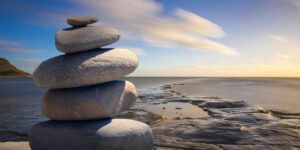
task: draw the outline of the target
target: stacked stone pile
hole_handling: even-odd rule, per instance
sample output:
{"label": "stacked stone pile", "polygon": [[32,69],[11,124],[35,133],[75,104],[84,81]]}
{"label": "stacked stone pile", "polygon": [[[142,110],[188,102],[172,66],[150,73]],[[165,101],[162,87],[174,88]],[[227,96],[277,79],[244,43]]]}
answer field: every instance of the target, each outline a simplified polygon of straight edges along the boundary
{"label": "stacked stone pile", "polygon": [[50,59],[43,62],[35,71],[33,75],[34,82],[40,87],[49,88],[46,94],[43,96],[41,109],[43,114],[51,120],[40,123],[32,127],[29,132],[29,137],[30,147],[34,150],[138,150],[148,150],[152,148],[153,144],[152,129],[147,125],[137,121],[126,119],[111,119],[112,116],[130,108],[135,102],[137,98],[137,93],[134,85],[131,82],[116,80],[134,71],[138,65],[138,60],[136,55],[132,52],[128,50],[115,48],[100,48],[113,43],[120,39],[120,32],[114,28],[99,26],[91,26],[90,24],[97,22],[97,18],[87,17],[70,17],[67,21],[72,27],[61,30],[56,33],[55,41],[57,49],[65,54]]}

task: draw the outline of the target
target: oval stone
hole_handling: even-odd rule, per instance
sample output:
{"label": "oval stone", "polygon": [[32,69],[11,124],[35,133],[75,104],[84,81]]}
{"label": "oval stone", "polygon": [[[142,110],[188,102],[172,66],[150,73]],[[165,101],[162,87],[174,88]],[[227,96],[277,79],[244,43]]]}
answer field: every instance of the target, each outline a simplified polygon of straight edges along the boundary
{"label": "oval stone", "polygon": [[67,20],[67,23],[72,26],[79,27],[85,26],[90,24],[95,23],[98,21],[97,18],[91,17],[75,16],[71,16],[73,17],[69,17]]}
{"label": "oval stone", "polygon": [[127,81],[113,81],[97,85],[84,87],[75,88],[61,89],[50,90],[43,96],[42,103],[42,111],[45,116],[52,120],[86,120],[107,118],[120,113],[125,110],[129,109],[135,102],[137,98],[137,94],[135,86],[131,83]]}
{"label": "oval stone", "polygon": [[97,50],[91,51],[83,53],[68,54],[55,57],[42,62],[34,72],[33,75],[33,80],[37,85],[41,87],[54,89],[61,88],[68,88],[86,86],[98,84],[118,79],[127,75],[135,70],[138,65],[138,59],[135,53],[125,49],[99,49]]}
{"label": "oval stone", "polygon": [[119,40],[120,36],[120,32],[116,29],[110,27],[96,26],[88,26],[86,27],[82,27],[78,28],[74,27],[61,30],[57,32],[56,33],[55,40],[56,48],[60,51],[66,53],[72,53],[86,51],[96,49],[113,43]]}
{"label": "oval stone", "polygon": [[29,143],[32,150],[151,150],[153,147],[153,137],[151,128],[147,125],[141,122],[136,121],[127,119],[106,119],[104,120],[82,121],[64,122],[48,121],[40,123],[32,127],[29,132]]}

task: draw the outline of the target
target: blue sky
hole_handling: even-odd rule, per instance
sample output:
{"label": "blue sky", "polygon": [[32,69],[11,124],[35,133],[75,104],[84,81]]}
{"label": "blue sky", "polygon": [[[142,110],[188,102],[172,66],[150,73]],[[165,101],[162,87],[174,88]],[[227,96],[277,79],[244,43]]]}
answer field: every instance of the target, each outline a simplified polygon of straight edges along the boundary
{"label": "blue sky", "polygon": [[120,40],[114,44],[106,47],[125,48],[133,50],[139,55],[140,65],[131,76],[287,76],[291,77],[300,76],[300,0],[190,0],[186,1],[180,0],[92,0],[53,0],[49,1],[27,0],[17,0],[13,1],[5,0],[0,2],[0,17],[1,21],[0,28],[0,56],[8,59],[18,67],[29,72],[33,71],[41,61],[62,54],[56,50],[54,43],[54,35],[57,30],[68,27],[66,23],[66,18],[73,15],[88,16],[94,16],[99,19],[99,23],[95,24],[115,27],[121,31],[122,35]]}

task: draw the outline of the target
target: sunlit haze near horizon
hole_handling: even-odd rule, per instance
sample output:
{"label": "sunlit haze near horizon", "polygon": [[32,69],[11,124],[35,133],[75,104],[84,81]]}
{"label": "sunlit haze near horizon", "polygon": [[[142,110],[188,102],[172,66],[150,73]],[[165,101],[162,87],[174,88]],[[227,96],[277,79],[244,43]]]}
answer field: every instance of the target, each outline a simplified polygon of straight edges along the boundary
{"label": "sunlit haze near horizon", "polygon": [[197,0],[184,1],[180,0],[64,0],[39,1],[35,0],[17,0],[13,1],[3,0],[0,5],[0,57],[6,58],[19,68],[26,71],[31,72],[43,61],[52,57],[63,54],[55,49],[54,35],[57,30],[69,27],[66,22],[67,16],[94,16],[100,20],[94,25],[102,25],[115,27],[121,31],[121,39],[116,43],[105,47],[120,48],[126,48],[135,52],[139,57],[140,63],[138,69],[129,76],[184,76],[233,77],[300,77],[300,0]]}

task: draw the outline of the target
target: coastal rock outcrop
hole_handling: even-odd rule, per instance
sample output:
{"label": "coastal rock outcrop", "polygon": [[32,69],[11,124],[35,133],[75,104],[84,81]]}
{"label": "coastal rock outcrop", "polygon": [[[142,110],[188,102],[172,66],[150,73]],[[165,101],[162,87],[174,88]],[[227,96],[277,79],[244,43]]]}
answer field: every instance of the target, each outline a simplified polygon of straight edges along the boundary
{"label": "coastal rock outcrop", "polygon": [[3,58],[0,57],[0,77],[29,77],[32,75],[19,69],[9,62],[7,59]]}
{"label": "coastal rock outcrop", "polygon": [[135,149],[142,150],[150,150],[153,146],[153,137],[151,128],[147,125],[140,122],[127,119],[110,119],[111,116],[117,115],[131,107],[137,99],[137,94],[135,86],[131,83],[127,81],[117,81],[116,79],[122,78],[135,70],[138,65],[138,59],[135,53],[125,49],[104,49],[100,47],[113,43],[119,39],[120,35],[119,31],[110,27],[94,26],[85,26],[98,21],[94,18],[84,17],[69,17],[67,23],[73,26],[72,28],[61,30],[56,33],[56,46],[58,50],[66,53],[66,54],[49,59],[40,64],[33,74],[33,81],[39,86],[46,88],[50,88],[43,97],[42,104],[42,113],[51,120],[37,124],[30,129],[29,134],[29,143],[32,150],[63,150],[67,149],[78,150],[96,150],[101,149],[120,150],[131,150]]}

